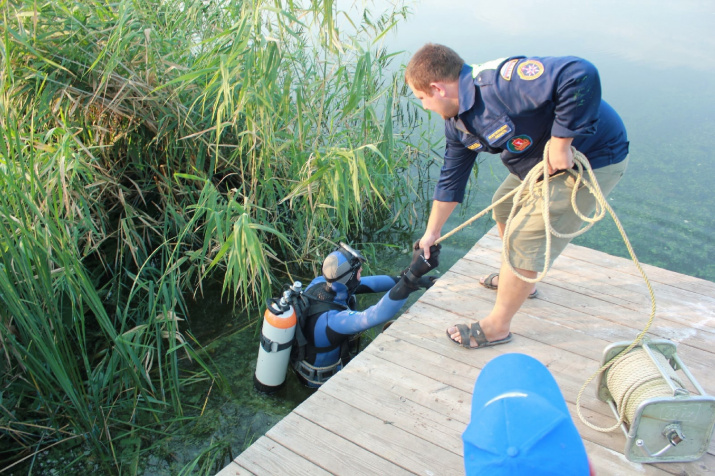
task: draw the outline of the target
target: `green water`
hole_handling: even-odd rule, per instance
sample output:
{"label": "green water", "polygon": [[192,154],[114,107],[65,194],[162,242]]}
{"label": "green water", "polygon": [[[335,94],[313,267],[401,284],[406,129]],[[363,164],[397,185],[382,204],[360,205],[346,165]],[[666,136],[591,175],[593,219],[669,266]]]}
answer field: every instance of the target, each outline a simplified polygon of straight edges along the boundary
{"label": "green water", "polygon": [[[510,55],[577,55],[588,59],[600,69],[604,98],[620,113],[628,130],[631,146],[629,171],[609,199],[623,224],[637,254],[642,262],[715,282],[712,235],[715,231],[712,215],[715,162],[712,157],[715,132],[715,57],[715,36],[710,28],[715,15],[715,3],[708,1],[639,1],[629,0],[589,2],[556,1],[544,2],[520,1],[488,2],[464,0],[450,3],[435,0],[414,3],[413,16],[388,39],[390,50],[405,50],[404,61],[427,40],[452,46],[470,64]],[[164,443],[165,453],[152,456],[149,474],[169,474],[213,443],[224,444],[224,464],[237,455],[312,392],[300,386],[289,372],[286,389],[273,396],[262,395],[253,390],[252,379],[258,346],[255,326],[238,333],[240,318],[231,315],[231,308],[209,298],[194,306],[190,320],[195,333],[205,337],[226,334],[210,345],[211,354],[230,383],[231,395],[211,394],[203,418],[198,422],[180,430]],[[480,157],[479,179],[470,184],[469,199],[452,217],[443,230],[448,231],[489,204],[492,194],[506,173],[498,158],[484,155]],[[463,255],[494,223],[485,218],[444,242],[441,270],[446,270]],[[574,243],[625,257],[628,253],[609,217]],[[393,272],[405,264],[405,256],[395,255],[373,265],[374,272]],[[430,118],[438,138],[443,124],[438,117]],[[196,404],[206,399],[207,387],[195,393]],[[418,223],[410,240],[421,237],[424,223]],[[432,184],[426,184],[426,195],[430,197]],[[361,307],[371,304],[375,300],[362,300]]]}

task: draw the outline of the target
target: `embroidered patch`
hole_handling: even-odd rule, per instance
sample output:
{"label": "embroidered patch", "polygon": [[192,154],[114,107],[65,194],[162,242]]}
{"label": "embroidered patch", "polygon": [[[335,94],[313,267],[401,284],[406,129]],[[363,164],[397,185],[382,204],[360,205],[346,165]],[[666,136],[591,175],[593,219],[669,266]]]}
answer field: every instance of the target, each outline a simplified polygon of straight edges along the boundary
{"label": "embroidered patch", "polygon": [[493,144],[501,138],[513,130],[511,128],[508,124],[503,124],[497,129],[488,135],[487,139],[490,144]]}
{"label": "embroidered patch", "polygon": [[515,59],[511,60],[503,65],[500,71],[500,74],[505,80],[510,81],[515,67],[519,60]]}
{"label": "embroidered patch", "polygon": [[532,141],[530,137],[526,135],[520,135],[514,137],[507,142],[507,148],[510,152],[514,153],[518,153],[522,152],[527,149],[532,145]]}
{"label": "embroidered patch", "polygon": [[480,64],[473,64],[472,67],[473,70],[472,73],[473,78],[476,78],[480,72],[486,70],[491,69],[495,69],[500,63],[507,58],[498,58],[500,59],[493,60]]}
{"label": "embroidered patch", "polygon": [[483,146],[479,141],[475,141],[475,142],[471,144],[466,146],[468,149],[473,150],[478,150],[482,148]]}
{"label": "embroidered patch", "polygon": [[534,80],[541,76],[544,71],[544,67],[542,63],[538,61],[534,60],[528,60],[523,63],[518,67],[517,72],[520,78],[524,80]]}

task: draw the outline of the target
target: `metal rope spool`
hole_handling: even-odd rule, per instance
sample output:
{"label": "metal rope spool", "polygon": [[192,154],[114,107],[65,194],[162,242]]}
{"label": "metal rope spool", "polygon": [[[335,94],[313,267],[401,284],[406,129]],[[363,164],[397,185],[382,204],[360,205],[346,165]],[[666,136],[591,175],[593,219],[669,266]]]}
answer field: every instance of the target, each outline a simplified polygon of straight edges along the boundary
{"label": "metal rope spool", "polygon": [[[602,364],[615,360],[605,373],[601,374],[598,387],[598,399],[608,403],[621,425],[627,440],[624,453],[628,460],[640,463],[675,462],[685,462],[697,460],[706,452],[710,443],[715,425],[715,397],[707,395],[677,355],[675,343],[663,339],[659,340],[645,340],[626,354],[619,356],[632,342],[616,342],[605,349]],[[686,388],[681,373],[688,379],[697,394]]]}

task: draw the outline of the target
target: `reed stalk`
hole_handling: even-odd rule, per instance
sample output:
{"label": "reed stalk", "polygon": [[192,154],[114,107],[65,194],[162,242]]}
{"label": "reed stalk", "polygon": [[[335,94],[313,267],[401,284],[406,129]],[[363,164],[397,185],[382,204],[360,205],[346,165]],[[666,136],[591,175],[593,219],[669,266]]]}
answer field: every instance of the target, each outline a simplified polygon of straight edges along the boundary
{"label": "reed stalk", "polygon": [[[363,241],[381,231],[404,228],[410,222],[407,169],[422,159],[407,137],[416,120],[403,101],[403,82],[391,73],[393,56],[380,43],[406,11],[403,7],[373,17],[368,10],[340,11],[334,1],[178,1],[24,0],[0,2],[2,49],[0,104],[0,339],[1,461],[28,456],[57,441],[82,441],[111,473],[136,468],[136,457],[125,455],[141,431],[161,431],[163,419],[185,415],[181,389],[198,378],[222,388],[223,380],[199,345],[184,336],[192,324],[186,309],[186,296],[199,295],[206,279],[222,279],[224,295],[241,311],[256,308],[275,292],[283,272],[311,274],[336,240]],[[207,450],[201,465],[216,459],[219,443]]]}

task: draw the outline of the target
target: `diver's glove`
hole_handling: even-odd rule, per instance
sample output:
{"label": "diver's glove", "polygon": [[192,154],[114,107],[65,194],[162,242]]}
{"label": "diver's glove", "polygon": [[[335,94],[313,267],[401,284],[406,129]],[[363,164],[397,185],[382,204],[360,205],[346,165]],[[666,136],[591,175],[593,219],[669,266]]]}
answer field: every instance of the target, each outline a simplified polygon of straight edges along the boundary
{"label": "diver's glove", "polygon": [[437,279],[437,277],[433,276],[421,276],[417,281],[418,286],[421,288],[428,289],[432,287]]}
{"label": "diver's glove", "polygon": [[439,256],[441,248],[441,245],[432,245],[430,248],[430,258],[426,259],[424,255],[424,250],[420,249],[414,250],[411,264],[408,269],[404,272],[403,277],[412,283],[417,284],[420,279],[427,273],[437,268],[439,261]]}
{"label": "diver's glove", "polygon": [[[421,288],[428,289],[432,287],[437,279],[437,276],[421,276],[417,281],[417,285]],[[401,280],[403,276],[410,268],[406,268],[400,275],[395,276],[391,276],[395,283],[396,284]]]}
{"label": "diver's glove", "polygon": [[393,300],[399,300],[404,299],[412,292],[424,287],[426,288],[432,285],[434,281],[426,277],[422,279],[425,274],[437,268],[439,261],[439,256],[442,245],[434,245],[430,247],[430,259],[424,258],[424,250],[420,249],[414,251],[411,264],[402,274],[401,278],[391,290],[388,297]]}

